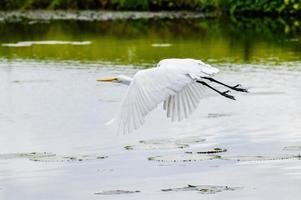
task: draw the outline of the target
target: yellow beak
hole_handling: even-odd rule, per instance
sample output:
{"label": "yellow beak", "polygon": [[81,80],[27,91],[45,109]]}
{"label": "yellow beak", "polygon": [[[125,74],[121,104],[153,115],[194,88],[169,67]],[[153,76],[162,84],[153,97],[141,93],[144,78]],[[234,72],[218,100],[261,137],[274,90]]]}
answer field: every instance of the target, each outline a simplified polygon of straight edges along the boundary
{"label": "yellow beak", "polygon": [[118,77],[107,77],[103,78],[97,79],[98,82],[111,82],[118,79],[116,78]]}

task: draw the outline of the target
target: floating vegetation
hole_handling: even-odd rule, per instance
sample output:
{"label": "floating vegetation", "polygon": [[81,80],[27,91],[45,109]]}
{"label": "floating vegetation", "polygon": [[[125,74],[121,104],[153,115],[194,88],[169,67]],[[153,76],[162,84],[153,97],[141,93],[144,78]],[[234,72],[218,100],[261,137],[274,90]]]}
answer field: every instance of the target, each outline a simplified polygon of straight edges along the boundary
{"label": "floating vegetation", "polygon": [[301,155],[284,155],[264,156],[259,155],[253,156],[251,155],[247,156],[243,156],[219,155],[213,154],[215,155],[203,153],[194,153],[190,152],[192,153],[180,154],[168,155],[160,156],[150,157],[147,159],[152,161],[167,162],[193,162],[211,160],[215,160],[217,159],[222,160],[243,161],[267,161],[284,160],[301,159]]}
{"label": "floating vegetation", "polygon": [[46,157],[55,156],[55,154],[47,152],[31,152],[29,153],[12,153],[4,154],[0,154],[0,159],[12,159],[27,158],[27,159],[36,158]]}
{"label": "floating vegetation", "polygon": [[63,162],[80,161],[95,160],[99,159],[103,159],[107,158],[107,156],[99,155],[81,155],[65,156],[55,155],[57,154],[46,152],[33,152],[29,153],[16,153],[4,154],[0,154],[0,159],[15,159],[26,158],[32,161],[54,162]]}
{"label": "floating vegetation", "polygon": [[137,193],[141,192],[137,190],[136,191],[122,190],[110,190],[106,191],[102,191],[94,193],[94,194],[99,195],[114,195],[129,194]]}
{"label": "floating vegetation", "polygon": [[183,191],[197,191],[202,194],[214,194],[219,192],[228,191],[233,191],[238,190],[243,188],[239,187],[234,187],[224,186],[206,185],[189,185],[184,187],[178,188],[163,189],[160,191],[167,192],[176,191],[174,192]]}
{"label": "floating vegetation", "polygon": [[130,145],[123,147],[127,150],[145,150],[162,149],[172,149],[179,148],[181,149],[189,147],[189,145],[185,144],[140,144],[136,145]]}
{"label": "floating vegetation", "polygon": [[212,154],[226,152],[227,150],[228,149],[217,148],[213,148],[213,149],[201,151],[193,152],[188,151],[190,152],[186,152],[184,153],[191,154]]}
{"label": "floating vegetation", "polygon": [[294,145],[296,146],[287,146],[283,148],[283,150],[290,151],[301,151],[301,145],[297,146],[299,145]]}
{"label": "floating vegetation", "polygon": [[190,162],[203,161],[210,160],[219,159],[222,157],[218,155],[196,154],[175,154],[175,155],[157,156],[153,157],[149,157],[148,160],[152,161],[167,162]]}
{"label": "floating vegetation", "polygon": [[33,157],[29,159],[33,161],[48,162],[76,162],[92,160],[104,159],[108,157],[107,156],[99,155],[79,155],[67,156],[53,155],[55,156],[45,157]]}
{"label": "floating vegetation", "polygon": [[20,41],[22,42],[12,43],[3,43],[2,46],[9,47],[29,47],[35,45],[88,45],[92,43],[89,41]]}
{"label": "floating vegetation", "polygon": [[135,145],[130,145],[123,147],[127,150],[142,150],[161,149],[172,149],[179,148],[181,149],[189,147],[190,144],[194,144],[202,142],[206,141],[205,140],[205,139],[197,137],[186,137],[182,138],[177,138],[179,139],[173,138],[154,139],[150,140],[143,140],[139,141],[139,144]]}
{"label": "floating vegetation", "polygon": [[221,159],[226,160],[244,161],[265,161],[282,160],[288,160],[297,159],[301,159],[301,156],[299,155],[275,155],[271,156],[222,156]]}

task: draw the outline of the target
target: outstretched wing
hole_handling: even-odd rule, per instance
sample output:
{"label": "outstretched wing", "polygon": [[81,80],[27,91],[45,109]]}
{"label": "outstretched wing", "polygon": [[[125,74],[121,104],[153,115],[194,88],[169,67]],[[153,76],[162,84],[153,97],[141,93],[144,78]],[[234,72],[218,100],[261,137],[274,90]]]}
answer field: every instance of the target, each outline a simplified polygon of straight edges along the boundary
{"label": "outstretched wing", "polygon": [[179,92],[175,95],[171,96],[169,96],[167,100],[164,101],[163,107],[167,114],[167,117],[172,119],[170,120],[174,121],[180,121],[187,118],[191,114],[195,111],[198,105],[200,100],[204,95],[203,95],[205,90],[204,86],[196,82],[191,82],[191,83],[187,85]]}
{"label": "outstretched wing", "polygon": [[193,79],[200,77],[207,77],[218,72],[218,70],[200,61],[191,59],[166,59],[158,63],[158,67],[139,71],[135,75],[129,87],[121,107],[121,112],[119,118],[119,131],[125,134],[140,127],[144,122],[145,116],[151,111],[157,107],[157,105],[166,100],[165,104],[167,112],[171,113],[170,116],[174,116],[174,118],[182,115],[186,117],[195,109],[202,94],[198,92],[201,86],[197,86]]}
{"label": "outstretched wing", "polygon": [[[194,81],[188,84],[180,91],[176,95],[170,96],[164,102],[163,107],[167,114],[167,117],[174,121],[180,121],[187,118],[191,114],[195,111],[198,105],[201,98],[204,97],[205,90],[204,86]],[[196,69],[202,68],[202,72],[206,74],[201,77],[207,77],[219,72],[218,69],[214,68],[207,64],[206,64],[199,60],[189,59],[173,59],[177,61],[179,60],[190,66],[197,66]],[[192,72],[190,75],[194,78],[199,78],[198,73],[197,76]],[[164,65],[170,65],[174,62],[167,61]]]}

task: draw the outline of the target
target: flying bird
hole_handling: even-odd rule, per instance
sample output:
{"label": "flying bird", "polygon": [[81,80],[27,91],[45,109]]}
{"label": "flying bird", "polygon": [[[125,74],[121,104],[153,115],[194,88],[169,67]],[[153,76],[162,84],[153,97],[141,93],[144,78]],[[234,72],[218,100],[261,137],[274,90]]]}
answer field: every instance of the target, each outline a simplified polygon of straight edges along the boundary
{"label": "flying bird", "polygon": [[122,75],[98,79],[97,81],[113,81],[124,84],[129,85],[128,90],[121,105],[120,115],[118,120],[119,126],[119,132],[125,134],[129,133],[143,125],[145,118],[148,113],[156,108],[159,104],[163,102],[163,107],[166,112],[167,117],[174,121],[180,121],[187,118],[197,107],[202,96],[203,88],[208,88],[229,99],[235,100],[235,97],[229,94],[231,90],[220,91],[209,84],[213,82],[235,91],[244,92],[248,92],[247,89],[242,88],[240,84],[233,86],[228,85],[213,78],[214,75],[219,72],[219,70],[199,60],[191,59],[178,59],[174,58],[161,60],[156,67],[138,71],[132,78]]}

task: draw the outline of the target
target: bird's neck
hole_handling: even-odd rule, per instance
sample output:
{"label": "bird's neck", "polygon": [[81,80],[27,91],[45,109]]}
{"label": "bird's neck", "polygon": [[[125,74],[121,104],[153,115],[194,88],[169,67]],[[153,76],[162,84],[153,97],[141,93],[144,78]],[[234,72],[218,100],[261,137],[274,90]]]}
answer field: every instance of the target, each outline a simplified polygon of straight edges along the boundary
{"label": "bird's neck", "polygon": [[131,83],[133,79],[130,77],[123,75],[119,76],[118,78],[120,82],[121,83],[126,85],[130,85],[130,83]]}

